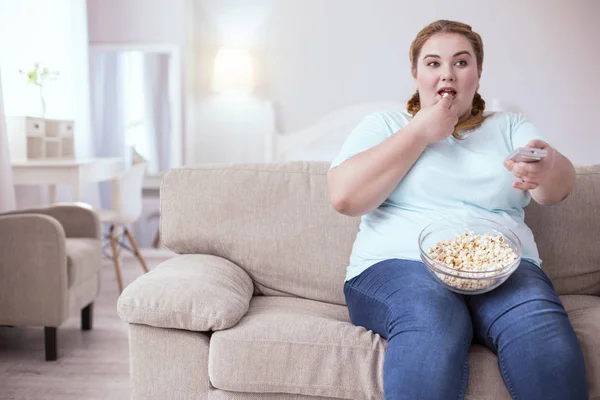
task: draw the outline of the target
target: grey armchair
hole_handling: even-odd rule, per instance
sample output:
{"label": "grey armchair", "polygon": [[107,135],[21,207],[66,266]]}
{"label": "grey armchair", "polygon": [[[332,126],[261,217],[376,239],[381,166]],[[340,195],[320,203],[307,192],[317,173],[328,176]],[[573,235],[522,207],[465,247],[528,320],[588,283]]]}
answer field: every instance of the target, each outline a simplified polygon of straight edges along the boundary
{"label": "grey armchair", "polygon": [[91,209],[78,205],[58,205],[45,208],[22,210],[0,214],[0,325],[18,326],[43,326],[45,334],[45,356],[47,361],[57,360],[57,329],[72,313],[81,310],[81,330],[88,330],[92,328],[93,301],[99,293],[102,246],[101,237],[101,227],[98,217]]}

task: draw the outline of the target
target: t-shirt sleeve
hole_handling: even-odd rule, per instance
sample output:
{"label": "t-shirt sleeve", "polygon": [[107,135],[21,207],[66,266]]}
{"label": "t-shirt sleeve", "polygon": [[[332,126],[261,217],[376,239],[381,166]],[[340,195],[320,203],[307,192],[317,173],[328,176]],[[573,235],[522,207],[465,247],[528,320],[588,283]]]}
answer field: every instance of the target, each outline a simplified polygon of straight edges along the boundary
{"label": "t-shirt sleeve", "polygon": [[375,146],[390,137],[392,133],[389,127],[385,122],[383,117],[378,113],[365,117],[353,130],[344,142],[338,154],[331,163],[330,169],[338,166],[348,159],[357,154]]}
{"label": "t-shirt sleeve", "polygon": [[520,147],[525,147],[532,140],[537,139],[542,140],[548,143],[548,141],[536,127],[528,120],[519,114],[513,114],[511,121],[511,142],[514,150]]}

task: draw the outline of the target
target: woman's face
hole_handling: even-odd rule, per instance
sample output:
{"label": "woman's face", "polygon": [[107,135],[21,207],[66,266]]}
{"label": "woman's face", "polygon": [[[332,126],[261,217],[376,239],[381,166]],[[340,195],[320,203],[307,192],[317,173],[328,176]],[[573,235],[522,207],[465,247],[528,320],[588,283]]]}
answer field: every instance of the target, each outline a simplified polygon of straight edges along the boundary
{"label": "woman's face", "polygon": [[449,93],[461,119],[469,117],[474,95],[479,86],[479,75],[477,63],[473,48],[467,38],[459,34],[437,34],[428,39],[422,47],[417,64],[417,70],[413,72],[417,88],[419,92],[421,107],[426,107],[436,104],[445,90]]}

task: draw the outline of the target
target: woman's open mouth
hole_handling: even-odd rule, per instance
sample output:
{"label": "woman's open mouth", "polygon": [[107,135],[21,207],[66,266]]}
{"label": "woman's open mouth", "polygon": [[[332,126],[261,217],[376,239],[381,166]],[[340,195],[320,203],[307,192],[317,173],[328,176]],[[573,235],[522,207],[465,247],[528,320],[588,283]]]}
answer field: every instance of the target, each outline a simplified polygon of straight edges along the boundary
{"label": "woman's open mouth", "polygon": [[438,91],[439,96],[442,97],[446,94],[449,95],[452,100],[453,100],[456,98],[457,94],[456,90],[452,88],[442,88],[442,89]]}

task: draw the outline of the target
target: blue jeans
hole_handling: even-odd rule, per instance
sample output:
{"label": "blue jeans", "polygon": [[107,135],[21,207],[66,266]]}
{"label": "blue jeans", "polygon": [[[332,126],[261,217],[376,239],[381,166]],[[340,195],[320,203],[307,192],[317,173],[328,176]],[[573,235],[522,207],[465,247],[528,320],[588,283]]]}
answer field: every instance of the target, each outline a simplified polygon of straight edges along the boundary
{"label": "blue jeans", "polygon": [[498,356],[499,369],[506,386],[513,399],[536,400],[588,400],[586,372],[581,348],[564,308],[549,279],[541,269],[530,262],[524,261],[504,284],[489,293],[467,296],[452,292],[435,280],[421,262],[391,259],[373,265],[358,276],[345,283],[344,291],[352,322],[378,334],[388,340],[384,362],[383,383],[386,400],[465,399],[468,379],[468,351],[473,339],[484,345]]}

